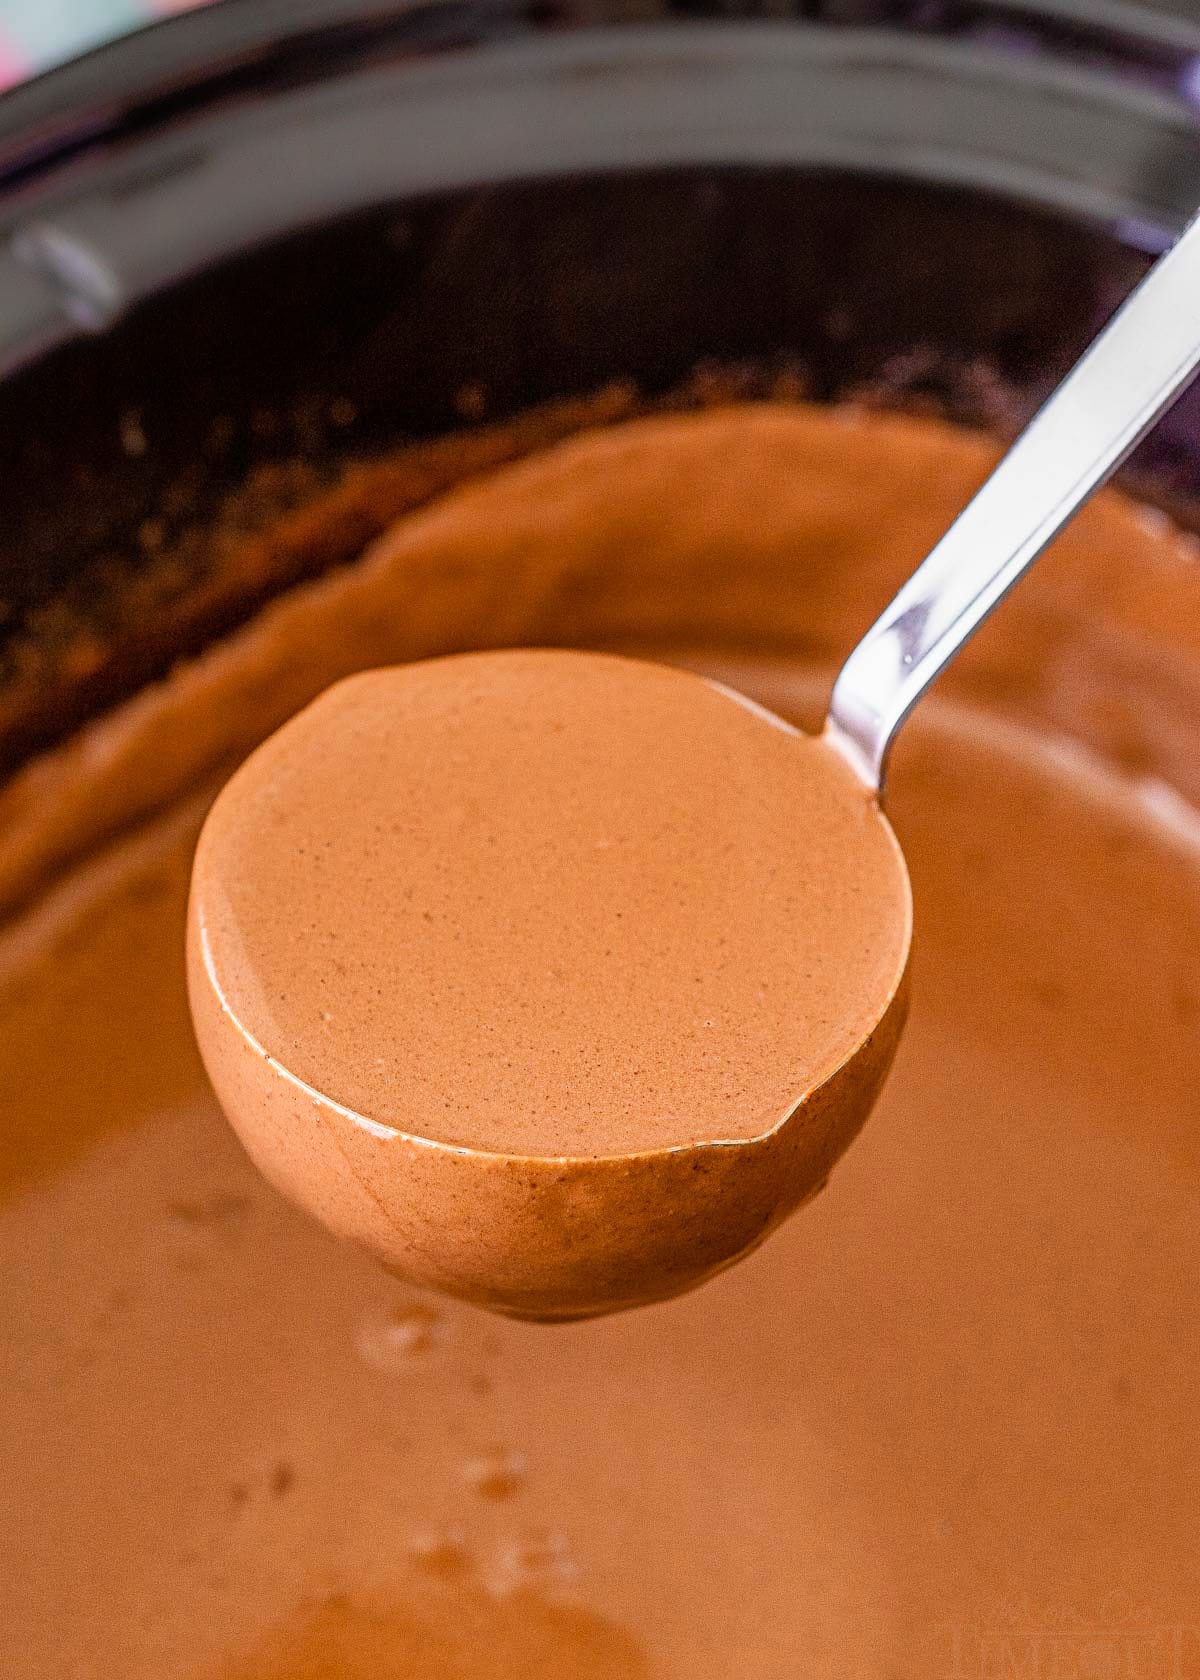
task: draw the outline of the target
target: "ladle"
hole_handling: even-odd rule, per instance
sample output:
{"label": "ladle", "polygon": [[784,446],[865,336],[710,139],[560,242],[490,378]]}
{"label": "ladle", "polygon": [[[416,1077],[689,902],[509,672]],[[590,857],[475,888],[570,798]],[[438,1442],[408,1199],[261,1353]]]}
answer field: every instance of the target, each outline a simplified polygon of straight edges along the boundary
{"label": "ladle", "polygon": [[[684,1290],[749,1250],[787,1213],[812,1196],[867,1116],[890,1063],[904,1017],[911,912],[907,873],[878,803],[895,732],[931,681],[1188,383],[1200,361],[1200,227],[1194,223],[1139,287],[851,655],[834,687],[823,736],[807,737],[727,689],[662,667],[573,653],[477,654],[357,676],[337,685],[257,750],[222,792],[203,832],[189,918],[189,983],[198,1041],[221,1102],[253,1158],[280,1188],[408,1278],[529,1318],[582,1317]],[[646,1135],[605,1148],[602,1119],[627,1062],[645,1079]],[[836,958],[854,959],[861,995],[848,1001]],[[648,880],[670,881],[672,908],[639,895]],[[772,986],[739,990],[743,977],[769,967]]]}
{"label": "ladle", "polygon": [[1028,426],[969,505],[851,653],[835,683],[825,731],[872,790],[882,791],[889,750],[900,726],[922,694],[1066,524],[1111,477],[1191,381],[1200,362],[1200,221],[1197,217],[1147,275]]}

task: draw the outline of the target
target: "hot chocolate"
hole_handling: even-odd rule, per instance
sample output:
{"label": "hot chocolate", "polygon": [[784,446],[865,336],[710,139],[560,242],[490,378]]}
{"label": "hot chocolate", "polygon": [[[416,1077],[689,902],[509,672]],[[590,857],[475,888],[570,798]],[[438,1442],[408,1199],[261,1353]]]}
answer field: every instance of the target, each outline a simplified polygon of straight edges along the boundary
{"label": "hot chocolate", "polygon": [[191,991],[199,1041],[217,1090],[252,1156],[276,1183],[404,1276],[527,1316],[570,1317],[675,1293],[740,1255],[818,1187],[863,1120],[891,1060],[903,1009],[912,906],[902,857],[878,806],[837,751],[722,688],[670,667],[591,654],[531,650],[476,654],[362,674],[332,689],[256,752],[220,796],[200,841],[192,894]]}
{"label": "hot chocolate", "polygon": [[1200,582],[1193,543],[1117,493],[1098,498],[905,729],[890,774],[888,809],[911,868],[917,926],[910,1021],[881,1103],[818,1199],[740,1265],[677,1300],[619,1316],[546,1329],[417,1294],[273,1194],[246,1158],[213,1099],[191,1037],[182,956],[190,859],[206,806],[236,760],[339,675],[457,648],[551,641],[672,660],[739,688],[799,725],[818,728],[835,665],[992,464],[992,444],[926,421],[797,407],[732,409],[593,432],[467,487],[406,521],[362,559],[281,599],[243,629],[9,784],[0,834],[0,889],[25,902],[0,939],[4,1335],[0,1671],[14,1680],[119,1675],[130,1680],[376,1680],[384,1659],[402,1680],[717,1680],[741,1672],[761,1680],[1122,1673],[1166,1680],[1200,1670],[1195,1522],[1200,1406],[1191,1279],[1200,1263],[1199,839],[1192,805],[1200,688]]}

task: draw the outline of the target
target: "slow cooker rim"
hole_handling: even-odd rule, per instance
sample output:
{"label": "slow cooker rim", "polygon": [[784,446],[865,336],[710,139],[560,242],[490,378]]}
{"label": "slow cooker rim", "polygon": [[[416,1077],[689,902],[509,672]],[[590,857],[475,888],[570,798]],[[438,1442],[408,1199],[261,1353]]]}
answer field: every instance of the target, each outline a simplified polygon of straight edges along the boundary
{"label": "slow cooker rim", "polygon": [[[288,61],[284,41],[238,87],[197,86],[189,96],[127,110],[116,96],[55,151],[44,124],[0,161],[0,369],[15,370],[81,333],[103,332],[129,306],[239,250],[339,212],[479,183],[582,175],[598,170],[733,165],[841,168],[964,186],[1135,234],[1143,249],[1163,244],[1190,214],[1200,190],[1195,109],[1181,93],[1070,61],[942,35],[762,17],[691,18],[564,30],[526,14],[527,34],[518,39],[514,0],[439,0],[391,22],[387,51],[317,56],[304,75],[269,70]],[[143,47],[136,36],[94,55],[93,71]],[[294,167],[300,129],[315,149],[307,167]],[[350,0],[306,0],[306,15],[325,6],[343,15]],[[1041,139],[1056,112],[1062,117],[1053,153]],[[176,20],[194,26],[224,9]],[[257,110],[270,103],[271,124],[260,123]]]}
{"label": "slow cooker rim", "polygon": [[[699,0],[690,4],[660,0],[660,9],[631,16],[620,0],[591,0],[586,17],[557,17],[543,0],[428,0],[415,6],[396,0],[220,0],[219,4],[164,17],[51,68],[0,95],[0,191],[121,133],[141,128],[164,115],[236,90],[246,75],[303,77],[307,62],[314,76],[325,77],[334,59],[357,57],[386,36],[414,47],[445,48],[552,28],[557,32],[713,20],[793,22],[797,27],[827,26],[816,4],[790,19],[748,0],[714,9]],[[982,15],[993,14],[1000,29],[1013,19],[1084,28],[1122,42],[1134,50],[1200,56],[1200,22],[1147,7],[1143,0],[1106,0],[1098,18],[1094,0],[976,0]],[[870,27],[898,33],[914,32],[897,13],[885,20],[855,23],[833,20],[838,29]],[[953,33],[923,24],[920,32],[934,39]]]}

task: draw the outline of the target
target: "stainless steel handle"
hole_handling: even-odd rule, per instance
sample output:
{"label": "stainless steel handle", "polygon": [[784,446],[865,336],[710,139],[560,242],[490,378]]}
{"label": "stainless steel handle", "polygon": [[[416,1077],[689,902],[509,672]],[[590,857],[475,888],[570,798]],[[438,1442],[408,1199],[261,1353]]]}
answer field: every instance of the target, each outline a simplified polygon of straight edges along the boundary
{"label": "stainless steel handle", "polygon": [[849,656],[834,686],[826,732],[870,787],[880,791],[894,734],[922,693],[1081,506],[1110,477],[1190,381],[1200,363],[1200,215],[1165,256],[1160,259],[1006,455],[991,477]]}

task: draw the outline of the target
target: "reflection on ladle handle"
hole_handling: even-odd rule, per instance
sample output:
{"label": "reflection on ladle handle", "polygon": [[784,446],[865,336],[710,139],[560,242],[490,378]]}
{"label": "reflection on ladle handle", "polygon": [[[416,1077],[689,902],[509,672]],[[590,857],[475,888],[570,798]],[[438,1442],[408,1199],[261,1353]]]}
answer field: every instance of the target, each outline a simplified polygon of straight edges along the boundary
{"label": "reflection on ladle handle", "polygon": [[1200,216],[1150,272],[1024,432],[985,485],[853,651],[835,683],[826,731],[871,789],[881,790],[889,747],[898,728],[922,693],[1073,515],[1112,474],[1187,385],[1200,363]]}

